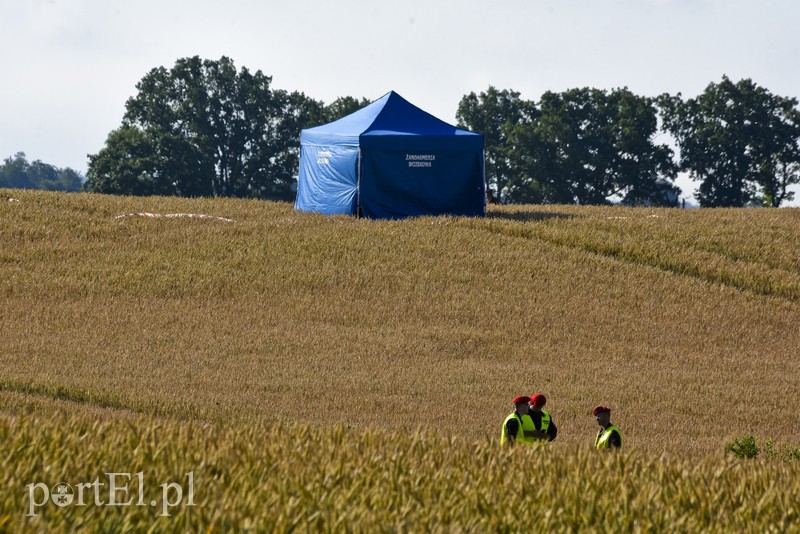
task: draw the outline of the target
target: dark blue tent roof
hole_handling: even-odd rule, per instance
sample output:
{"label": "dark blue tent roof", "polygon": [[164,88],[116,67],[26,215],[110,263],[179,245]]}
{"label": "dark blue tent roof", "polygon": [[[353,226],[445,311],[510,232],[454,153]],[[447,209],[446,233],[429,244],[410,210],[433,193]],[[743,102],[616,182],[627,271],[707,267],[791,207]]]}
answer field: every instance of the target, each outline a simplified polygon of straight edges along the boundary
{"label": "dark blue tent roof", "polygon": [[483,137],[479,134],[457,128],[437,118],[412,104],[395,92],[391,91],[376,101],[353,113],[328,124],[302,130],[300,139],[302,143],[325,145],[333,144],[359,146],[359,136],[406,135],[435,136],[468,136],[474,139],[476,146],[483,147]]}

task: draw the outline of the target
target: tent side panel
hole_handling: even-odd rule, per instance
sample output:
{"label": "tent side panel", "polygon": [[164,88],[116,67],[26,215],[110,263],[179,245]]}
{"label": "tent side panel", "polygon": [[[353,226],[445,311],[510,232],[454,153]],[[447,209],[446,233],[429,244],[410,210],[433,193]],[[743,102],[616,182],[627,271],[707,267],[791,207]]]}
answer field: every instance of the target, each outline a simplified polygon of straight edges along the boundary
{"label": "tent side panel", "polygon": [[355,213],[357,190],[357,172],[358,148],[351,146],[301,144],[300,165],[295,210],[317,212],[329,215]]}
{"label": "tent side panel", "polygon": [[482,149],[431,148],[431,143],[416,144],[413,148],[382,148],[375,146],[364,148],[362,136],[362,158],[360,199],[362,212],[366,217],[395,219],[411,216],[451,214],[465,216],[485,216],[486,205]]}

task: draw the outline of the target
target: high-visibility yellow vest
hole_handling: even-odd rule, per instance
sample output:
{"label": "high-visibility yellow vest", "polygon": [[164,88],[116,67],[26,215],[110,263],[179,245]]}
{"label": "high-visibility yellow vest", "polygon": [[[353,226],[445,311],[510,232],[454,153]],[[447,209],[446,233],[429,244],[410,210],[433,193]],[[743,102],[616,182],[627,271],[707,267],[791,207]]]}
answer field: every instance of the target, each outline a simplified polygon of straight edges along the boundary
{"label": "high-visibility yellow vest", "polygon": [[623,441],[621,433],[615,425],[612,425],[607,428],[598,432],[595,443],[595,447],[598,449],[609,449],[611,446],[609,442],[609,439],[613,432],[617,432],[619,436],[621,448]]}
{"label": "high-visibility yellow vest", "polygon": [[541,427],[539,431],[546,433],[550,425],[551,417],[549,413],[545,410],[541,410]]}
{"label": "high-visibility yellow vest", "polygon": [[536,430],[533,420],[529,414],[524,414],[526,415],[521,416],[522,423],[523,435],[521,442],[525,444],[531,444],[537,441],[533,438],[526,435],[525,436],[525,432],[531,432]]}
{"label": "high-visibility yellow vest", "polygon": [[514,419],[518,420],[518,427],[514,442],[525,444],[530,442],[531,440],[525,437],[524,432],[526,430],[532,430],[534,429],[532,421],[528,415],[519,416],[516,412],[512,412],[509,416],[507,416],[502,425],[501,433],[500,444],[504,445],[508,442],[508,438],[506,426],[509,420]]}

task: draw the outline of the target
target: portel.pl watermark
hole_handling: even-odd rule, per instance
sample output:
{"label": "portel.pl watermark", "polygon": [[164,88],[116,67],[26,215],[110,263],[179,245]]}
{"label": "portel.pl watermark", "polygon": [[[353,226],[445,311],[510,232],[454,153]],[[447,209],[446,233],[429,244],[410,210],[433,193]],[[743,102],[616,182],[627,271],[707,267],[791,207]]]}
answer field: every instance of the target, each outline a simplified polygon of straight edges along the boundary
{"label": "portel.pl watermark", "polygon": [[[28,517],[36,517],[42,507],[52,505],[59,507],[96,505],[121,507],[130,506],[149,506],[160,511],[157,516],[166,517],[171,515],[170,510],[179,506],[194,506],[194,472],[188,472],[185,476],[186,487],[180,482],[165,482],[160,485],[160,499],[145,500],[145,489],[144,472],[131,473],[115,472],[107,472],[104,479],[98,476],[94,481],[77,483],[73,486],[65,482],[59,482],[51,486],[42,482],[33,483],[26,485],[28,502]],[[129,485],[136,479],[138,488],[135,493],[129,490]]]}

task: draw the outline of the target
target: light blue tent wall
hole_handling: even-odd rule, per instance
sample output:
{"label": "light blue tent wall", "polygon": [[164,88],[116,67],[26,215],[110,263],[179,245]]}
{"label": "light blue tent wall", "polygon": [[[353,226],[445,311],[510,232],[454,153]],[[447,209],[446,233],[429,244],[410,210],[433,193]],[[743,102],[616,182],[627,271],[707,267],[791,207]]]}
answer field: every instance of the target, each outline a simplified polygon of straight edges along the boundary
{"label": "light blue tent wall", "polygon": [[483,136],[454,127],[417,108],[393,91],[376,101],[338,121],[301,131],[300,169],[295,209],[330,214],[353,214],[359,209],[364,216],[375,218],[399,218],[416,215],[433,215],[448,214],[473,216],[485,214],[485,194]]}

